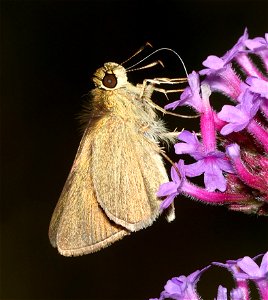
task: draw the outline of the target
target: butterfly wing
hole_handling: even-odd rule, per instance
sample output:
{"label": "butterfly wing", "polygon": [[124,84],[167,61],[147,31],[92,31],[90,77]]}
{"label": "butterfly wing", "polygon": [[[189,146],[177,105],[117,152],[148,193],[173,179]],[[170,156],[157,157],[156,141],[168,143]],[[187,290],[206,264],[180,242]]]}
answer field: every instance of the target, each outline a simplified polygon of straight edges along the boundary
{"label": "butterfly wing", "polygon": [[129,233],[126,229],[116,224],[107,217],[102,209],[97,202],[91,176],[92,140],[92,135],[88,129],[85,133],[82,139],[72,168],[52,217],[49,230],[49,237],[52,245],[57,248],[62,255],[69,256],[74,256],[81,255],[97,251],[105,247],[118,240]]}
{"label": "butterfly wing", "polygon": [[113,115],[103,120],[103,123],[98,132],[98,138],[94,139],[93,144],[92,176],[94,188],[96,192],[97,200],[105,212],[108,217],[116,223],[121,225],[131,231],[135,231],[148,226],[153,222],[160,212],[159,206],[160,200],[155,196],[160,184],[168,181],[168,179],[163,163],[158,151],[160,150],[157,144],[145,137],[143,133],[128,125],[129,119],[127,121]]}

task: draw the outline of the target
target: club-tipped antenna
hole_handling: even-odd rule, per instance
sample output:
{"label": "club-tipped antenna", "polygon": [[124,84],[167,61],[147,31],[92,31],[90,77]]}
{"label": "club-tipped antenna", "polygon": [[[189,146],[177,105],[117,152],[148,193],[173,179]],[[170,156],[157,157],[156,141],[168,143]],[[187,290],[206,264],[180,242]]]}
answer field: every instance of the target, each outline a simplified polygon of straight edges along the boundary
{"label": "club-tipped antenna", "polygon": [[182,59],[178,53],[172,49],[170,48],[160,48],[156,50],[155,51],[148,55],[144,58],[139,61],[133,65],[125,69],[128,71],[134,67],[138,65],[156,53],[164,50],[169,51],[170,51],[176,55],[179,59],[183,66],[185,72],[188,78],[188,73],[185,65]]}
{"label": "club-tipped antenna", "polygon": [[120,64],[122,65],[129,61],[136,56],[141,52],[147,47],[149,46],[150,47],[154,47],[148,42],[146,42],[145,45],[144,45],[137,50],[134,54]]}

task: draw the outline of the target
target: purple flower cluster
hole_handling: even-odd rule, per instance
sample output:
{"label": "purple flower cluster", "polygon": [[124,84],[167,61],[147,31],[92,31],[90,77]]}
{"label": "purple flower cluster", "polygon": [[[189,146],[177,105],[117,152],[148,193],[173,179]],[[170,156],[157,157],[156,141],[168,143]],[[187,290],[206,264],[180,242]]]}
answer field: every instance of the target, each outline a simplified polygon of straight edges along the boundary
{"label": "purple flower cluster", "polygon": [[[227,268],[232,273],[236,286],[235,288],[230,291],[230,300],[250,300],[250,295],[248,282],[251,281],[255,284],[259,292],[261,299],[266,300],[268,299],[268,251],[263,257],[260,266],[254,261],[262,255],[258,255],[253,259],[247,256],[237,260],[228,260],[225,264],[216,262],[212,263],[214,265]],[[196,285],[201,276],[210,266],[209,266],[199,271],[199,270],[187,276],[183,276],[175,277],[168,281],[164,287],[164,291],[162,291],[159,298],[152,298],[149,300],[161,300],[165,299],[186,300],[202,300],[196,289]],[[227,290],[224,286],[219,286],[217,296],[214,300],[227,300]]]}
{"label": "purple flower cluster", "polygon": [[[172,181],[161,185],[157,194],[164,199],[161,206],[163,210],[170,205],[176,196],[183,194],[207,203],[222,204],[227,205],[229,209],[262,215],[268,215],[268,94],[268,33],[264,38],[258,37],[250,40],[246,29],[243,35],[234,46],[221,57],[210,55],[202,64],[206,67],[198,73],[194,71],[188,76],[189,86],[185,89],[178,100],[165,106],[165,109],[174,109],[181,106],[189,106],[200,114],[200,134],[184,130],[178,136],[179,141],[175,146],[175,151],[177,155],[188,154],[196,161],[190,165],[181,160],[171,168],[171,177]],[[210,98],[213,92],[221,93],[226,96],[230,104],[222,106],[219,112],[213,109]],[[204,186],[200,187],[192,183],[189,179],[201,175],[204,179]]]}

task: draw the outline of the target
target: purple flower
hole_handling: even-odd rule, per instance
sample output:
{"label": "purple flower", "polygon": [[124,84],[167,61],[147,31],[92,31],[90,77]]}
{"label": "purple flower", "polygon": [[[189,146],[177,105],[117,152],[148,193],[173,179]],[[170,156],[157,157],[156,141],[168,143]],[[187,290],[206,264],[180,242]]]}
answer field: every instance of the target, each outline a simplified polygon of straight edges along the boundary
{"label": "purple flower", "polygon": [[235,288],[237,289],[233,289],[230,293],[230,296],[231,300],[244,300],[247,298],[245,297],[244,296],[243,290],[239,289],[241,288]]}
{"label": "purple flower", "polygon": [[[246,298],[244,296],[243,291],[239,288],[235,288],[237,289],[232,289],[230,293],[230,299],[233,300],[245,300]],[[227,290],[224,286],[223,288],[221,285],[218,287],[218,291],[217,298],[213,299],[216,300],[227,300]]]}
{"label": "purple flower", "polygon": [[254,260],[247,256],[237,262],[237,266],[241,269],[242,272],[240,272],[235,276],[238,278],[256,280],[256,281],[261,280],[267,280],[268,278],[268,251],[263,257],[260,267],[258,266]]}
{"label": "purple flower", "polygon": [[178,277],[175,277],[170,280],[169,279],[164,287],[164,291],[161,294],[159,300],[165,299],[167,298],[179,300],[198,300],[200,299],[196,291],[196,285],[202,273],[210,267],[211,266],[208,266],[201,270],[202,271],[198,270],[188,276],[187,277],[183,275]]}
{"label": "purple flower", "polygon": [[254,53],[260,56],[267,71],[268,71],[268,33],[266,33],[265,36],[265,38],[259,37],[257,37],[253,39],[249,39],[245,41],[245,44],[250,51],[247,51],[253,53]]}
{"label": "purple flower", "polygon": [[243,35],[242,35],[234,46],[228,51],[225,54],[222,58],[225,62],[225,64],[231,62],[241,51],[242,53],[245,48],[245,42],[248,38],[248,35],[247,28],[245,28]]}
{"label": "purple flower", "polygon": [[257,286],[262,299],[267,299],[268,293],[268,251],[263,257],[260,267],[256,264],[254,260],[247,256],[237,262],[237,265],[241,271],[239,272],[235,275],[238,281],[239,280],[252,280]]}
{"label": "purple flower", "polygon": [[189,87],[185,88],[185,89],[181,95],[179,100],[176,101],[169,104],[164,107],[166,109],[173,109],[173,111],[176,107],[184,105],[188,105],[194,108],[198,111],[201,111],[202,103],[202,101],[200,95],[200,86],[199,75],[194,70],[192,73],[188,75],[188,79]]}
{"label": "purple flower", "polygon": [[226,147],[226,154],[230,157],[234,159],[240,157],[240,148],[238,144],[234,143],[229,145]]}
{"label": "purple flower", "polygon": [[245,47],[245,42],[248,38],[248,36],[247,29],[245,29],[243,36],[241,36],[236,44],[220,58],[220,57],[213,55],[208,56],[206,60],[202,63],[207,68],[200,71],[199,74],[204,75],[208,75],[215,74],[215,72],[219,72],[227,66],[237,55],[239,53],[243,51]]}
{"label": "purple flower", "polygon": [[216,265],[222,267],[223,267],[227,268],[230,272],[234,273],[238,273],[237,262],[242,259],[240,258],[237,260],[227,260],[225,264],[223,263],[218,262],[214,262],[211,264]]}
{"label": "purple flower", "polygon": [[[262,262],[260,267],[253,261],[262,255],[259,255],[252,259],[248,257],[236,260],[230,260],[226,262],[226,264],[213,262],[213,264],[218,266],[225,267],[232,273],[236,281],[237,287],[231,290],[230,295],[230,300],[249,300],[249,287],[246,280],[250,279],[255,281],[258,287],[263,300],[267,299],[268,291],[268,251],[263,257]],[[185,300],[201,300],[201,299],[196,290],[196,285],[202,275],[210,266],[210,265],[200,270],[198,270],[188,276],[184,276],[174,277],[168,281],[164,287],[164,291],[162,291],[159,298],[150,298],[150,300],[162,300],[166,299]],[[217,297],[213,300],[227,300],[227,289],[220,285],[218,288]],[[244,274],[248,275],[248,276],[244,278]],[[243,274],[242,280],[240,274]]]}
{"label": "purple flower", "polygon": [[[260,294],[263,296],[268,294],[268,251],[263,257],[260,267],[256,264],[254,260],[258,258],[259,256],[252,259],[247,256],[243,258],[236,260],[229,260],[225,264],[214,262],[212,264],[227,268],[233,275],[236,281],[237,286],[238,286],[243,294],[246,295],[248,294],[248,288],[246,280],[251,280],[255,282],[259,289]],[[266,300],[267,298],[262,297]]]}
{"label": "purple flower", "polygon": [[240,258],[236,260],[227,260],[225,264],[224,263],[214,262],[212,264],[222,267],[226,267],[229,271],[233,273],[236,278],[249,279],[262,279],[268,276],[268,251],[263,257],[262,262],[260,267],[256,264],[254,260],[255,260],[261,256],[262,256],[262,254],[255,256],[252,260],[250,257],[246,256],[244,258]]}
{"label": "purple flower", "polygon": [[262,97],[266,98],[266,102],[268,98],[268,82],[262,79],[254,77],[248,77],[246,81],[246,83],[250,85],[249,90],[254,93],[258,94]]}
{"label": "purple flower", "polygon": [[[235,45],[221,57],[210,55],[203,63],[206,68],[199,73],[206,76],[201,83],[197,72],[192,72],[188,77],[189,86],[183,92],[179,100],[167,105],[166,109],[174,109],[179,106],[188,105],[200,112],[200,133],[202,141],[188,131],[184,131],[179,137],[182,142],[175,144],[175,153],[180,154],[189,154],[197,161],[184,166],[185,178],[175,178],[175,174],[172,181],[163,187],[164,191],[160,191],[160,195],[168,196],[162,205],[163,209],[170,204],[179,193],[193,197],[206,203],[223,203],[228,205],[228,209],[265,215],[268,211],[267,198],[266,167],[259,163],[263,156],[259,151],[268,151],[268,136],[266,119],[259,114],[254,118],[259,109],[263,116],[268,118],[268,84],[267,79],[247,54],[253,52],[260,56],[265,65],[265,51],[268,52],[267,33],[265,39],[259,38],[249,41],[246,29]],[[211,105],[210,93],[215,91],[224,94],[237,104],[223,106],[221,111],[217,114]],[[221,145],[226,147],[231,144],[237,144],[238,148],[228,147],[229,156],[217,149],[217,131],[221,132]],[[188,178],[204,175],[204,189],[191,183]],[[231,63],[235,60],[240,71],[248,76],[247,81],[243,81],[237,74]],[[254,152],[254,145],[249,138],[248,133],[258,144],[258,149]],[[253,164],[260,167],[257,171],[247,167]],[[242,144],[243,146],[241,156],[239,148]],[[251,43],[252,50],[246,48]],[[257,54],[255,49],[262,49]],[[224,172],[232,173],[235,175],[224,174]],[[233,132],[240,132],[235,134],[228,135]],[[249,153],[255,152],[249,158]],[[226,139],[223,135],[227,135]]]}
{"label": "purple flower", "polygon": [[221,57],[213,55],[208,56],[206,60],[202,63],[206,68],[199,71],[199,75],[206,75],[204,82],[208,83],[212,91],[218,91],[234,99],[239,95],[240,91],[240,85],[241,81],[234,70],[232,68],[231,62],[235,59],[240,62],[241,58],[245,55],[244,51],[245,47],[245,41],[248,38],[247,29],[245,29],[243,36],[239,38],[238,42],[228,51]]}
{"label": "purple flower", "polygon": [[203,144],[199,142],[195,134],[193,134],[185,130],[179,135],[179,139],[185,143],[178,143],[174,146],[176,154],[189,154],[198,161],[192,164],[186,165],[184,167],[185,171],[185,175],[189,177],[193,177],[198,176],[204,173],[204,183],[207,191],[214,191],[217,189],[223,192],[226,190],[226,180],[221,172],[224,171],[232,173],[233,169],[230,163],[226,158],[224,153],[216,150],[211,152],[207,152]]}
{"label": "purple flower", "polygon": [[227,289],[224,287],[220,285],[218,288],[217,298],[213,299],[216,300],[225,300],[229,299],[227,297]]}
{"label": "purple flower", "polygon": [[218,118],[229,123],[223,127],[220,132],[222,135],[226,135],[232,132],[238,132],[246,128],[257,112],[260,105],[260,101],[258,95],[252,93],[248,90],[250,89],[246,89],[240,96],[241,102],[236,106],[228,105],[224,105],[222,109],[218,114]]}
{"label": "purple flower", "polygon": [[206,60],[202,63],[207,68],[200,71],[199,72],[200,75],[210,75],[222,69],[226,66],[226,62],[221,58],[217,56],[213,55],[209,55]]}
{"label": "purple flower", "polygon": [[256,52],[260,51],[261,50],[268,49],[268,33],[266,33],[265,36],[265,38],[259,37],[257,37],[253,39],[249,39],[245,40],[244,44],[245,44],[248,49],[253,50]]}
{"label": "purple flower", "polygon": [[178,154],[189,154],[197,160],[201,158],[203,156],[199,154],[202,152],[203,148],[203,146],[199,141],[195,133],[192,133],[186,130],[184,130],[179,134],[178,138],[185,143],[179,143],[175,144],[175,152]]}
{"label": "purple flower", "polygon": [[[171,177],[172,181],[160,185],[159,189],[157,193],[157,197],[166,197],[166,199],[162,202],[160,207],[161,209],[165,209],[173,202],[174,198],[180,194],[185,179],[184,164],[183,160],[180,160],[178,164],[177,162],[171,169]],[[178,170],[180,174],[180,176],[179,177]]]}

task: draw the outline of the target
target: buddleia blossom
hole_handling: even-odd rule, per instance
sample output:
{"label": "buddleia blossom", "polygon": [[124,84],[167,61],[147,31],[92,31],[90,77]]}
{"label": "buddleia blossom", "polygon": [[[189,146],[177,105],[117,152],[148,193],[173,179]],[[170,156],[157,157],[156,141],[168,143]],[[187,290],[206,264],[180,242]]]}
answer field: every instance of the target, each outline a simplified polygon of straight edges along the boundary
{"label": "buddleia blossom", "polygon": [[[203,63],[205,68],[198,72],[194,71],[188,76],[188,84],[178,100],[165,106],[165,109],[177,109],[181,106],[189,106],[200,114],[200,133],[196,133],[185,130],[178,136],[178,141],[175,145],[175,151],[181,163],[171,170],[171,182],[162,184],[157,195],[163,199],[162,209],[166,208],[180,193],[206,203],[215,203],[227,205],[229,209],[261,215],[268,215],[268,94],[268,36],[249,39],[247,28],[235,45],[221,57],[211,54]],[[227,97],[229,104],[225,105],[217,112],[212,106],[217,102],[217,96],[211,102],[211,96],[213,92],[221,93]],[[257,64],[253,63],[251,55],[258,56],[267,72],[261,71]],[[181,155],[190,155],[195,160],[191,165],[181,161]],[[192,183],[191,179],[198,176],[203,176],[203,186],[198,186]],[[237,65],[240,70],[241,76],[237,75]],[[169,194],[169,187],[173,188]]]}
{"label": "buddleia blossom", "polygon": [[[225,300],[229,299],[234,300],[250,300],[250,290],[248,282],[251,281],[255,284],[259,292],[261,299],[266,300],[268,299],[268,252],[264,255],[259,255],[254,258],[253,259],[247,256],[236,260],[230,260],[225,263],[213,262],[211,265],[223,267],[230,271],[234,278],[236,286],[228,292],[227,288],[220,285],[218,288],[217,296],[213,300]],[[198,270],[188,276],[173,277],[172,279],[168,280],[163,290],[160,294],[159,298],[152,298],[148,300],[162,300],[166,299],[185,300],[202,300],[202,299],[197,290],[196,285],[204,272],[212,266],[207,266],[200,271]],[[255,260],[261,256],[263,256],[259,267]]]}

